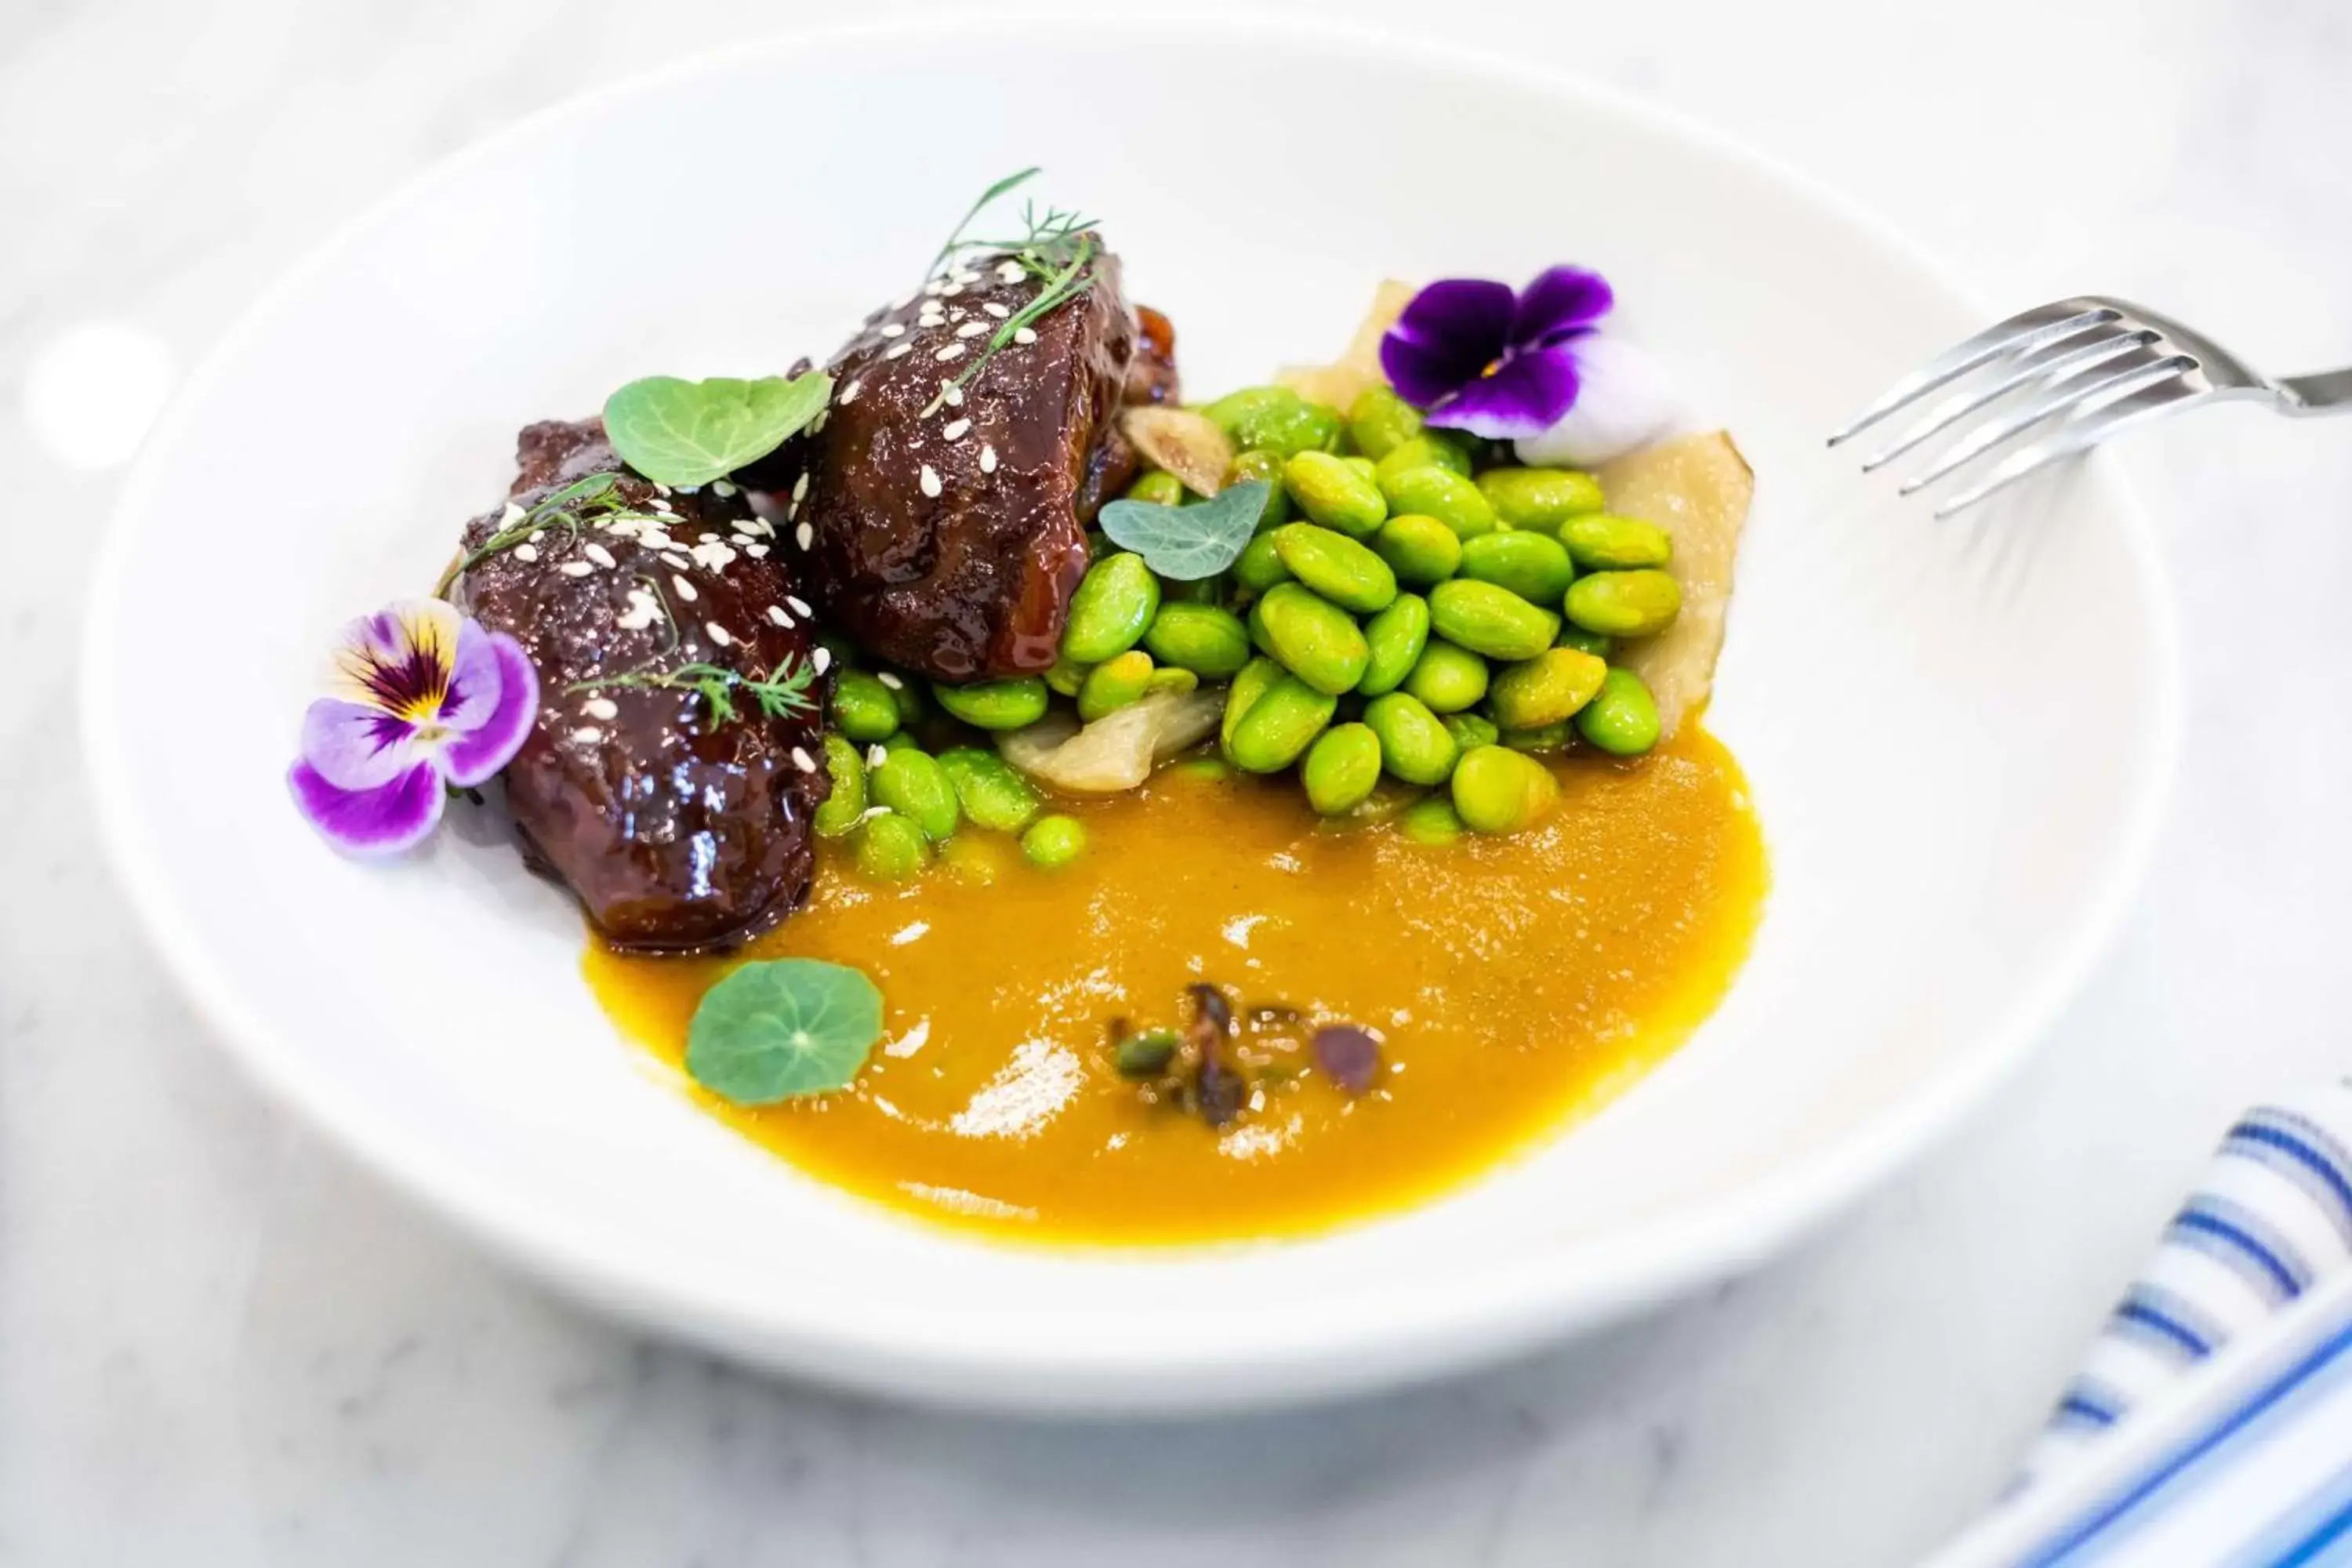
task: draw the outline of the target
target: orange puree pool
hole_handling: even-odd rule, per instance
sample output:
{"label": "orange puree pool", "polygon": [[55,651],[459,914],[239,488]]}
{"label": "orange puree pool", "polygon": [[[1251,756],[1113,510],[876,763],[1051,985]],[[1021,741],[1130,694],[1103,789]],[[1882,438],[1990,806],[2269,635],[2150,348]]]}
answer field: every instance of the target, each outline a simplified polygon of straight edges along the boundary
{"label": "orange puree pool", "polygon": [[[1319,827],[1295,783],[1162,774],[1137,795],[1073,806],[1091,835],[1086,856],[1057,873],[1028,867],[1010,840],[967,830],[952,857],[910,885],[872,886],[828,843],[812,903],[748,956],[810,955],[863,966],[885,994],[887,1033],[852,1091],[761,1110],[739,1109],[702,1095],[712,1112],[805,1171],[883,1204],[934,1220],[1042,1241],[1144,1245],[1300,1233],[1393,1209],[1455,1185],[1593,1110],[1676,1047],[1723,995],[1748,945],[1766,889],[1765,854],[1736,763],[1718,743],[1691,725],[1664,748],[1633,764],[1581,756],[1559,762],[1564,803],[1541,828],[1513,837],[1419,846],[1389,826]],[[1257,1068],[1258,1098],[1222,1131],[1118,1076],[1108,1050],[1115,1027],[1185,1022],[1184,986],[1204,980],[1239,998],[1242,1058]],[[622,958],[598,947],[585,958],[587,979],[623,1029],[676,1064],[696,1002],[727,962]],[[1318,1024],[1368,1026],[1385,1042],[1378,1088],[1353,1100],[1315,1072],[1306,1037]]]}

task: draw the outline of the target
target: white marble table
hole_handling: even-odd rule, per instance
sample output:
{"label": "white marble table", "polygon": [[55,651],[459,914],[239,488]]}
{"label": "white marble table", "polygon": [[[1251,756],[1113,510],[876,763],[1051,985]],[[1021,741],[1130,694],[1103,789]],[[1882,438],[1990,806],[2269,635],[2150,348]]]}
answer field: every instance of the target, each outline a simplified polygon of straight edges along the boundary
{"label": "white marble table", "polygon": [[[1178,1563],[1885,1564],[1911,1558],[1979,1510],[2228,1115],[2251,1096],[2352,1063],[2340,975],[2352,921],[2351,429],[2217,414],[2131,444],[2124,457],[2172,542],[2191,684],[2186,764],[2155,875],[2118,947],[2038,1058],[1958,1139],[1753,1279],[1508,1371],[1359,1406],[1181,1428],[1042,1427],[871,1407],[764,1381],[557,1307],[373,1186],[257,1100],[156,974],[92,852],[72,742],[72,642],[92,539],[117,479],[104,428],[71,439],[71,364],[50,351],[81,323],[126,322],[191,363],[262,279],[392,180],[579,85],[835,7],[735,0],[373,5],[18,0],[0,31],[0,446],[10,563],[0,587],[0,1563],[240,1565]],[[2352,32],[2336,0],[1996,0],[1927,8],[1855,0],[1429,6],[1326,5],[1559,62],[1703,116],[1878,204],[2013,303],[2096,287],[2159,301],[2281,370],[2352,358],[2352,205],[2343,200]],[[245,723],[236,694],[159,675],[159,692]]]}

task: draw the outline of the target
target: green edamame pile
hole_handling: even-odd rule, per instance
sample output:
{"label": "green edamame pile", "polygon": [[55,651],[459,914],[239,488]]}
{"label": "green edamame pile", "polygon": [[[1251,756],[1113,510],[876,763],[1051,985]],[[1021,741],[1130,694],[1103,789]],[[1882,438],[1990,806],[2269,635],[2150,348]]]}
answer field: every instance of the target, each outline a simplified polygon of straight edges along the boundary
{"label": "green edamame pile", "polygon": [[[1642,680],[1612,658],[1629,643],[1665,630],[1681,609],[1669,535],[1653,522],[1612,514],[1593,475],[1513,463],[1506,447],[1433,426],[1387,386],[1371,388],[1346,411],[1318,405],[1289,387],[1244,387],[1199,409],[1234,446],[1228,482],[1264,480],[1270,489],[1254,537],[1226,569],[1202,580],[1161,578],[1140,554],[1094,533],[1054,667],[1037,676],[924,689],[908,677],[841,659],[823,760],[835,791],[815,819],[820,835],[845,838],[866,876],[890,880],[922,874],[956,833],[1011,835],[1034,867],[1054,871],[1085,854],[1087,830],[1000,756],[991,740],[1060,710],[1091,725],[1148,698],[1206,687],[1223,695],[1216,766],[1263,775],[1292,771],[1317,813],[1391,821],[1412,842],[1442,845],[1465,831],[1506,835],[1535,825],[1557,800],[1558,784],[1539,755],[1578,743],[1615,757],[1636,757],[1657,744],[1660,715]],[[1197,500],[1173,475],[1151,468],[1133,481],[1129,498],[1174,508]]]}

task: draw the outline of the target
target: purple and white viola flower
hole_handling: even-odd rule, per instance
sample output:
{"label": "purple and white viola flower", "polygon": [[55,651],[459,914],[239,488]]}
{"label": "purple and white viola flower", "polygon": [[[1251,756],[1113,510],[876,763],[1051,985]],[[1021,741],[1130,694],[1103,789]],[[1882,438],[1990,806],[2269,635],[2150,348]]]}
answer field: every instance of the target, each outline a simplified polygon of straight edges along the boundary
{"label": "purple and white viola flower", "polygon": [[1402,397],[1424,410],[1429,425],[1515,442],[1521,460],[1535,464],[1569,463],[1587,467],[1643,445],[1664,431],[1675,413],[1664,379],[1640,351],[1600,331],[1599,322],[1614,306],[1613,291],[1600,273],[1555,265],[1518,291],[1497,280],[1444,279],[1419,290],[1381,343],[1381,366]]}
{"label": "purple and white viola flower", "polygon": [[363,857],[394,853],[420,843],[441,819],[446,786],[471,787],[486,783],[511,760],[530,732],[539,700],[538,679],[521,646],[508,634],[488,632],[440,599],[401,601],[350,624],[334,658],[333,695],[314,701],[305,714],[299,757],[288,774],[300,813],[338,847]]}

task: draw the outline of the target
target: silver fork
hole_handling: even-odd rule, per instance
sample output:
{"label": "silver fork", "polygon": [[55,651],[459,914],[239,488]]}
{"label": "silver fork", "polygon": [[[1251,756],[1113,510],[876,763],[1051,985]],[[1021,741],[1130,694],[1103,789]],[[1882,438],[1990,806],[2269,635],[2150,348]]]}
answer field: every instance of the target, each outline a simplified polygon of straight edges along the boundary
{"label": "silver fork", "polygon": [[[2352,368],[2294,377],[2267,379],[2205,336],[2151,310],[2112,298],[2084,295],[2023,311],[1963,342],[1895,384],[1828,442],[1832,448],[1943,387],[1953,386],[1863,465],[1869,473],[2005,398],[2013,402],[1962,431],[1900,490],[1907,496],[1973,465],[1983,475],[1935,508],[1937,518],[1952,516],[2059,459],[2076,455],[2136,424],[2222,399],[2263,399],[2283,415],[2310,416],[2352,409]],[[2021,446],[2020,439],[2055,420],[2054,426]]]}

